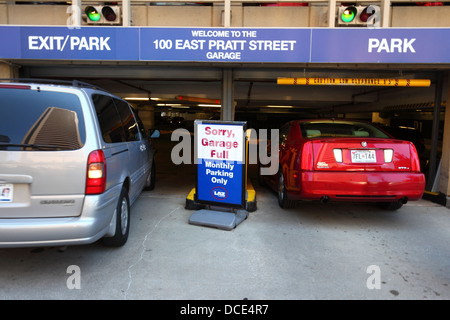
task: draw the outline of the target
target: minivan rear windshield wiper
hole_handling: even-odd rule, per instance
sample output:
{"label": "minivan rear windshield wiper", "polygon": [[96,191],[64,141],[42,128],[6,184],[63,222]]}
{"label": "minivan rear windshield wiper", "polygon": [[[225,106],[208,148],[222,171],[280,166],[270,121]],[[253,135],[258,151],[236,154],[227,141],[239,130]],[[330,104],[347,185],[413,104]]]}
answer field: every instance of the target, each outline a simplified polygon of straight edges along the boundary
{"label": "minivan rear windshield wiper", "polygon": [[63,146],[51,145],[33,144],[23,144],[5,143],[0,143],[0,147],[19,147],[26,148],[45,149],[71,149]]}

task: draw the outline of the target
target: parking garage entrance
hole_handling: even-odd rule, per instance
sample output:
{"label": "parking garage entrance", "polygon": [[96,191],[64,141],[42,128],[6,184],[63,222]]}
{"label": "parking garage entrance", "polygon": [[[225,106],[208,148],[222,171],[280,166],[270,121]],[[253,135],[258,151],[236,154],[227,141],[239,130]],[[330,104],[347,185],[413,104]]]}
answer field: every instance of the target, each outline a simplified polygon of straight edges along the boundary
{"label": "parking garage entrance", "polygon": [[[428,175],[427,190],[448,193],[450,159],[448,155],[450,147],[445,119],[446,102],[449,90],[448,77],[450,44],[441,41],[450,37],[450,28],[400,29],[393,28],[375,29],[345,28],[332,29],[308,28],[277,29],[273,28],[161,28],[139,27],[85,27],[70,29],[66,27],[38,27],[0,26],[0,53],[2,77],[76,79],[92,83],[128,100],[136,106],[149,127],[163,127],[170,131],[176,127],[193,128],[194,119],[246,120],[250,129],[278,128],[282,123],[295,118],[327,117],[358,118],[378,123],[400,138],[413,139],[422,155],[422,169]],[[298,79],[360,79],[353,85],[331,82],[283,85],[277,83],[279,78]],[[409,80],[409,85],[376,85],[362,82],[373,79]],[[430,80],[430,86],[414,86],[410,84],[420,79]]]}

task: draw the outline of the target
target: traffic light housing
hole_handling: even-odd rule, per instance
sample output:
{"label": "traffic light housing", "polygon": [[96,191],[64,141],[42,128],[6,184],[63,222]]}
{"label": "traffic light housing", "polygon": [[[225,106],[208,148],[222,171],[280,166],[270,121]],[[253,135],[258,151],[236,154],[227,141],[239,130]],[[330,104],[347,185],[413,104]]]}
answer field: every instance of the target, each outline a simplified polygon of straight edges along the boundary
{"label": "traffic light housing", "polygon": [[86,6],[84,9],[84,20],[87,24],[94,25],[117,25],[121,24],[121,12],[119,6]]}
{"label": "traffic light housing", "polygon": [[337,18],[339,26],[344,26],[353,27],[351,26],[359,27],[363,27],[378,26],[379,22],[380,14],[379,7],[373,5],[367,6],[357,6],[352,5],[348,6],[340,6],[338,9],[338,16]]}

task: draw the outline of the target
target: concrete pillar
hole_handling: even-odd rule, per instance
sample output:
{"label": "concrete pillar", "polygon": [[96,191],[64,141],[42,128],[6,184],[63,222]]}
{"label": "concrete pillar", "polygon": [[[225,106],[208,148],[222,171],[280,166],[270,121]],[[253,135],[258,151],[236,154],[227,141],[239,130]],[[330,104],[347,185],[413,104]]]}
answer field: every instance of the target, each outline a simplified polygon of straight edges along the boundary
{"label": "concrete pillar", "polygon": [[435,95],[433,115],[432,135],[431,142],[430,150],[429,167],[429,171],[426,188],[427,190],[431,190],[434,183],[437,177],[436,174],[436,169],[440,160],[437,156],[438,146],[439,133],[440,113],[443,91],[443,86],[444,76],[442,72],[438,72],[436,76],[435,91]]}
{"label": "concrete pillar", "polygon": [[221,116],[221,120],[230,121],[234,121],[234,88],[233,73],[232,69],[223,69],[222,84],[222,99]]}
{"label": "concrete pillar", "polygon": [[71,15],[67,22],[67,26],[71,28],[80,28],[82,23],[82,10],[81,6],[82,4],[82,0],[72,0],[72,5],[69,10],[71,14]]}
{"label": "concrete pillar", "polygon": [[328,0],[328,27],[332,28],[335,27],[336,11],[336,0]]}
{"label": "concrete pillar", "polygon": [[122,24],[124,27],[128,27],[132,26],[131,13],[131,1],[129,0],[123,0],[122,3]]}
{"label": "concrete pillar", "polygon": [[390,14],[391,4],[391,0],[382,0],[381,3],[381,27],[386,28],[390,27]]}
{"label": "concrete pillar", "polygon": [[138,109],[138,113],[143,123],[146,130],[153,129],[155,128],[154,106],[146,106]]}
{"label": "concrete pillar", "polygon": [[223,27],[228,28],[231,26],[231,1],[229,0],[225,0],[224,3],[224,10],[223,23]]}
{"label": "concrete pillar", "polygon": [[6,61],[1,61],[0,59],[0,79],[4,79],[17,78],[19,77],[18,70],[18,66],[12,64]]}
{"label": "concrete pillar", "polygon": [[444,124],[441,164],[438,187],[439,191],[447,196],[447,204],[449,204],[450,192],[450,100],[450,72],[446,72],[444,84],[444,92],[446,91],[446,104]]}

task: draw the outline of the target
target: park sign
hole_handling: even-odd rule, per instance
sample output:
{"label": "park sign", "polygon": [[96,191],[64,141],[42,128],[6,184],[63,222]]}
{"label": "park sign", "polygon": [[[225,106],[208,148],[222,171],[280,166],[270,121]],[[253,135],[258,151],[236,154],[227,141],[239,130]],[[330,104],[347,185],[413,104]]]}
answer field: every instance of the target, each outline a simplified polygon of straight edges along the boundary
{"label": "park sign", "polygon": [[77,27],[49,26],[0,26],[0,59],[63,60],[75,61],[84,60],[101,61],[105,60],[112,61],[180,62],[267,63],[432,63],[446,64],[450,63],[450,28],[221,28],[149,27],[117,27],[99,26]]}
{"label": "park sign", "polygon": [[232,121],[195,120],[195,154],[197,166],[196,195],[196,202],[206,204],[236,208],[245,208],[246,166],[246,122]]}

